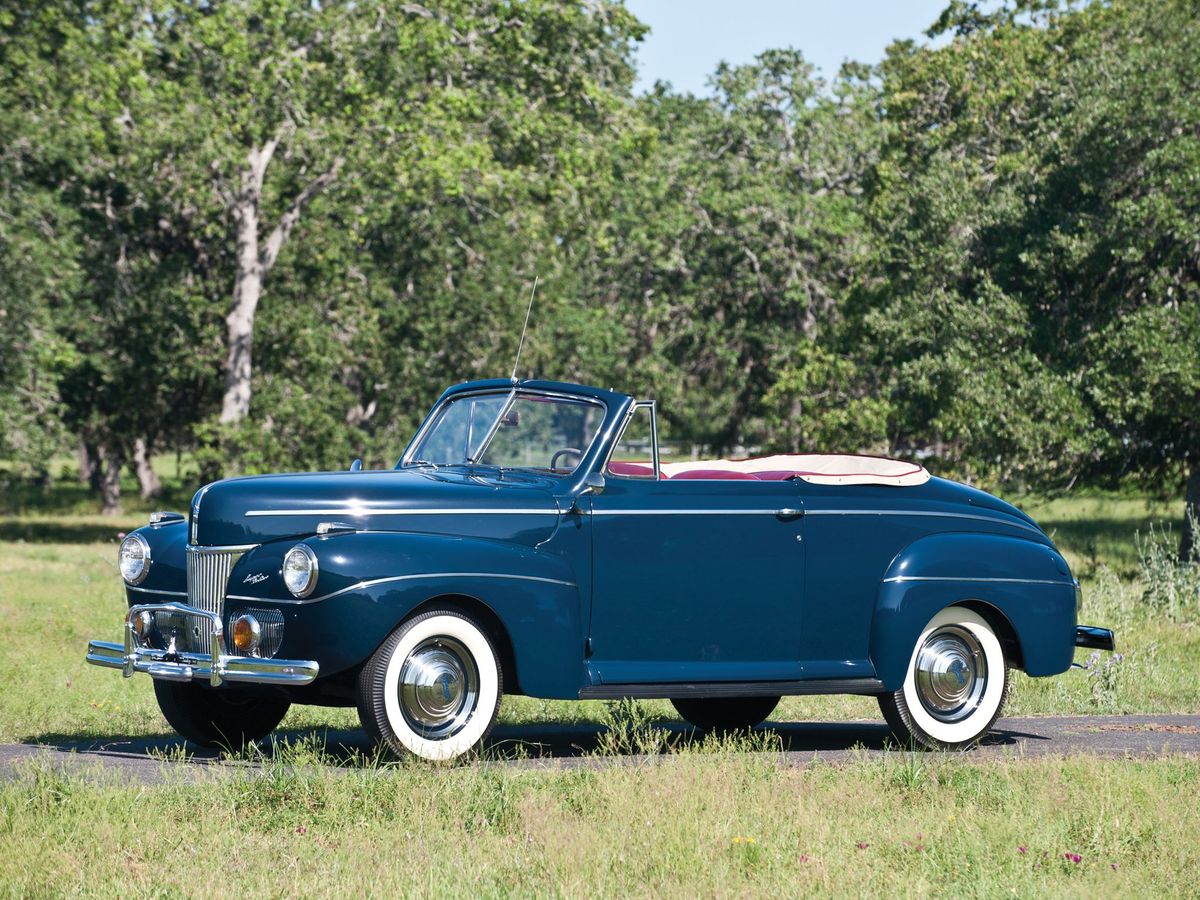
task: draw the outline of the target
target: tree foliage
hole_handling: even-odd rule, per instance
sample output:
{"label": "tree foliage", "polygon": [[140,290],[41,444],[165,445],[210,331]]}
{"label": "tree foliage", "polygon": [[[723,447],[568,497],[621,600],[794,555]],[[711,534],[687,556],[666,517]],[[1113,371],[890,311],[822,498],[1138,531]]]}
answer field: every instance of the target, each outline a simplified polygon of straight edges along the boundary
{"label": "tree foliage", "polygon": [[430,400],[448,381],[507,373],[533,277],[540,280],[524,374],[598,382],[657,397],[673,444],[681,448],[862,451],[933,455],[939,470],[980,481],[1050,488],[1135,477],[1173,491],[1189,472],[1200,504],[1200,297],[1200,18],[1193,0],[951,2],[933,26],[938,45],[896,42],[876,67],[852,64],[823,79],[792,49],[767,50],[751,64],[717,68],[710,98],[677,94],[667,84],[633,97],[633,50],[644,29],[616,0],[510,0],[296,4],[270,0],[218,3],[59,0],[0,6],[0,453],[35,472],[51,451],[77,441],[99,462],[98,483],[145,447],[192,449],[208,472],[340,466],[357,454],[380,466],[394,459]]}

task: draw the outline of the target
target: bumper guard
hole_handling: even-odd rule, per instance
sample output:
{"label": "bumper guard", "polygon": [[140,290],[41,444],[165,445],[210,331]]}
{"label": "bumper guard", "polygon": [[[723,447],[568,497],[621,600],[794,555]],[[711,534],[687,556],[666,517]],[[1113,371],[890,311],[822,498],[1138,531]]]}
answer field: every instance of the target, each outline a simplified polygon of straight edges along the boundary
{"label": "bumper guard", "polygon": [[1109,651],[1115,651],[1115,640],[1114,633],[1109,629],[1099,627],[1082,625],[1076,627],[1075,645],[1079,647]]}
{"label": "bumper guard", "polygon": [[[102,641],[90,641],[86,659],[90,664],[123,670],[124,677],[130,677],[136,672],[143,672],[154,678],[173,681],[207,680],[213,687],[227,683],[247,683],[289,685],[307,685],[318,676],[319,666],[316,661],[275,659],[229,655],[225,653],[223,623],[218,614],[177,603],[138,605],[131,607],[124,621],[124,644]],[[142,646],[133,625],[134,619],[139,613],[159,611],[179,612],[207,620],[210,626],[208,637],[209,653],[175,652]]]}

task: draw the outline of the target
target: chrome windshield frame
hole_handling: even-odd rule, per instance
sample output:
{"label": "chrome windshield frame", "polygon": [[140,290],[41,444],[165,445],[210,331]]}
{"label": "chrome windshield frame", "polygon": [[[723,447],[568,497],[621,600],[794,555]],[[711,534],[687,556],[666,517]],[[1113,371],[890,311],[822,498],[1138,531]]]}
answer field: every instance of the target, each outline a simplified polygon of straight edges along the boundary
{"label": "chrome windshield frame", "polygon": [[602,398],[573,393],[514,385],[506,390],[492,387],[478,390],[457,392],[442,399],[428,414],[409,443],[396,468],[403,469],[417,467],[413,460],[427,435],[435,426],[444,408],[449,404],[461,399],[472,397],[507,395],[507,399],[480,446],[479,457],[483,455],[505,416],[519,397],[524,396],[558,399],[595,406],[604,411],[604,418],[593,433],[586,447],[582,449],[580,465],[568,472],[554,472],[536,467],[507,467],[475,462],[451,463],[433,463],[437,469],[456,466],[468,468],[480,467],[489,469],[527,471],[562,479],[574,477],[580,474],[582,462],[595,447],[605,431],[605,426],[611,411],[609,403]]}
{"label": "chrome windshield frame", "polygon": [[653,476],[654,481],[661,480],[661,466],[660,449],[657,422],[657,400],[638,400],[634,399],[630,404],[627,412],[603,460],[599,470],[606,477],[651,479],[644,475],[617,475],[608,470],[612,457],[638,410],[645,408],[650,410],[651,445]]}

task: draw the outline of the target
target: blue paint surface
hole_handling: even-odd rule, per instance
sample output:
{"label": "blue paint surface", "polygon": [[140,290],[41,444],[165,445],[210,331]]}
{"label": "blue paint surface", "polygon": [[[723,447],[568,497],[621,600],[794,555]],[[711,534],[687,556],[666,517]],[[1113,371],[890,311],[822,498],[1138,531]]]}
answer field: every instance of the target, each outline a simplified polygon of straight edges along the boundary
{"label": "blue paint surface", "polygon": [[[353,673],[413,611],[432,601],[456,602],[487,615],[512,653],[506,688],[539,697],[570,698],[595,685],[880,679],[887,691],[899,687],[921,628],[944,606],[967,603],[991,619],[1013,658],[1031,675],[1051,675],[1068,669],[1074,648],[1075,588],[1068,566],[1046,535],[1025,513],[983,492],[935,477],[921,487],[833,486],[791,481],[653,480],[608,476],[602,493],[584,491],[586,476],[601,472],[633,401],[624,394],[556,383],[522,382],[522,389],[567,392],[599,401],[606,409],[600,431],[574,471],[566,475],[466,466],[264,476],[224,480],[198,491],[189,522],[141,529],[152,550],[153,566],[144,584],[127,590],[130,604],[187,595],[185,545],[252,545],[232,570],[224,606],[228,617],[249,606],[280,609],[286,623],[279,657],[319,661],[322,680]],[[287,592],[280,571],[284,554],[299,541],[308,544],[320,562],[317,586],[302,603]],[[441,400],[469,391],[508,391],[507,380],[456,385]],[[314,533],[320,522],[343,522],[350,530],[322,537]]]}

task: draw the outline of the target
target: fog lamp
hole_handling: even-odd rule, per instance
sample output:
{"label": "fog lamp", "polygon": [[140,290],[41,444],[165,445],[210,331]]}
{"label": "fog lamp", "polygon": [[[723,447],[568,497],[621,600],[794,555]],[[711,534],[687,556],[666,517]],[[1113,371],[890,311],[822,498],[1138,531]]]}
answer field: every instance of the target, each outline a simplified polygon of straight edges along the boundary
{"label": "fog lamp", "polygon": [[262,634],[261,625],[255,617],[249,614],[241,614],[233,621],[231,629],[233,644],[239,652],[246,654],[254,653],[260,646]]}

